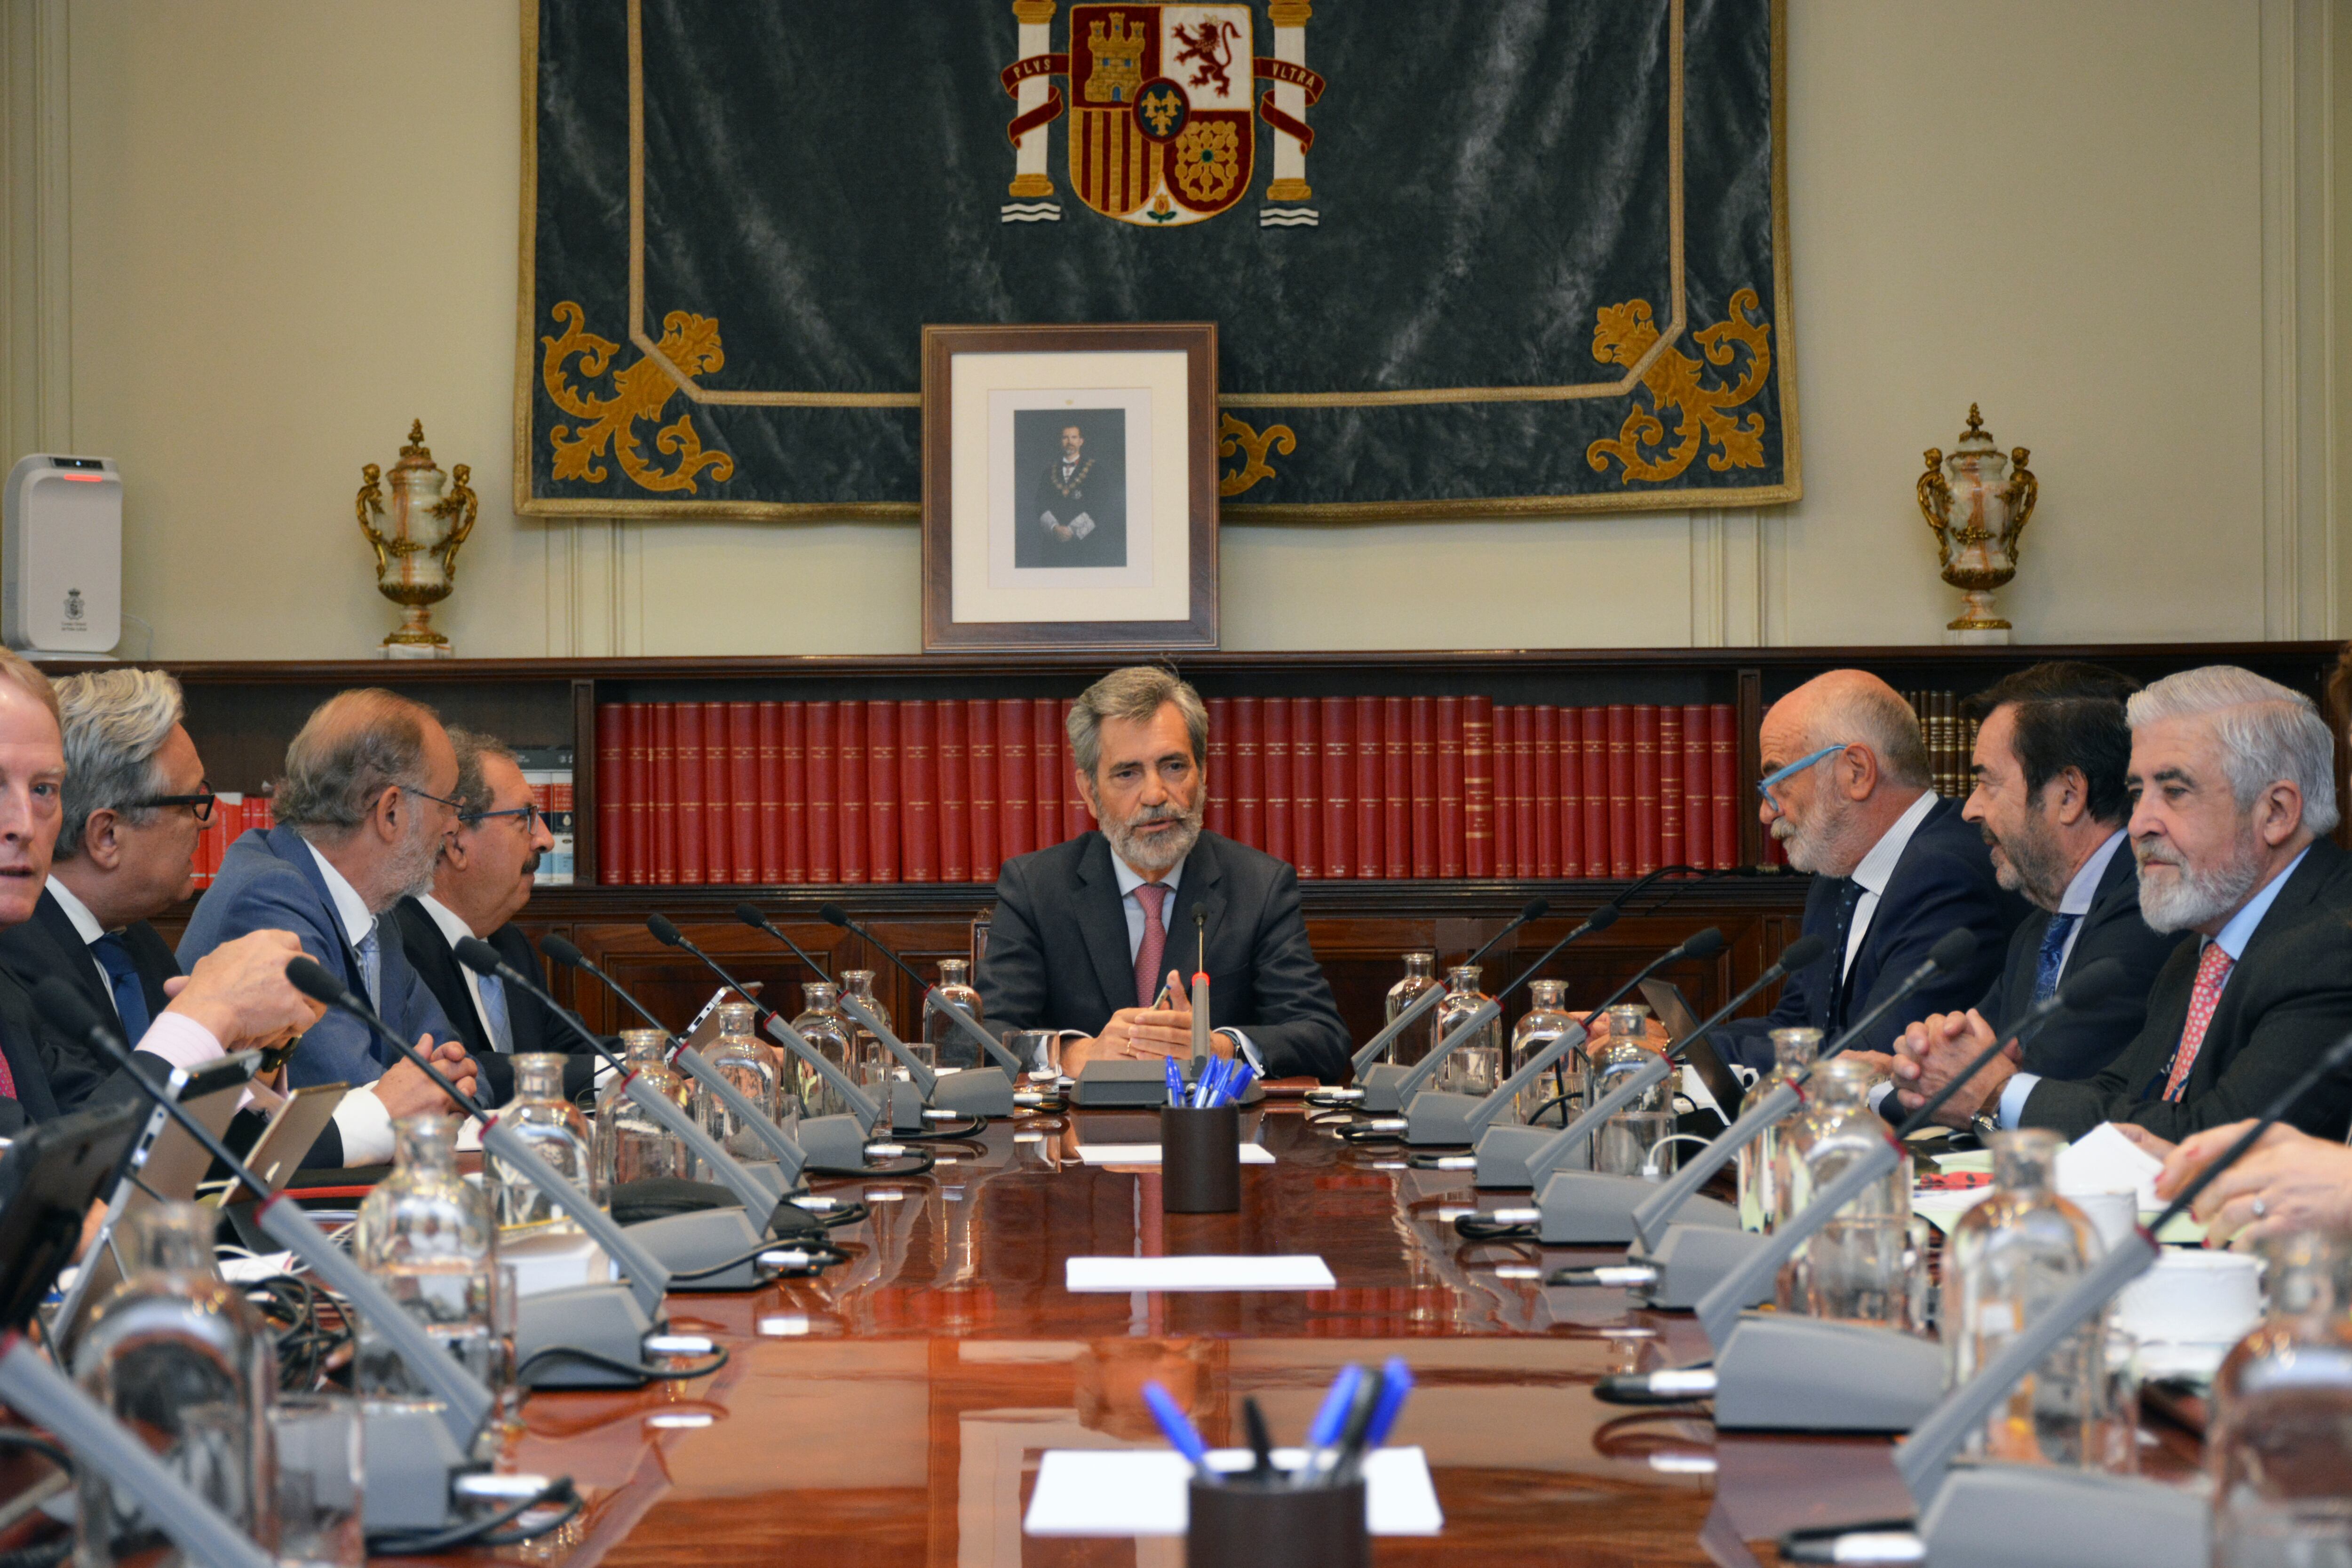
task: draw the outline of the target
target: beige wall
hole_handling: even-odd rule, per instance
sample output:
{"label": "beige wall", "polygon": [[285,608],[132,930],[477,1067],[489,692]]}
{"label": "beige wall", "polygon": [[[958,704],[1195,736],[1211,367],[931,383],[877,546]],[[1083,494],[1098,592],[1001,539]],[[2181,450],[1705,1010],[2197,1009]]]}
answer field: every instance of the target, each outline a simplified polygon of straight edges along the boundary
{"label": "beige wall", "polygon": [[[2030,446],[2045,497],[2010,605],[2026,641],[2333,636],[2352,563],[2334,544],[2326,479],[2347,441],[2332,403],[2303,448],[2320,482],[2293,485],[2294,398],[2265,405],[2302,321],[2305,388],[2327,389],[2337,347],[2309,331],[2332,286],[2330,240],[2352,203],[2331,203],[2326,68],[2295,97],[2294,50],[2330,21],[2326,0],[1790,1],[1789,160],[1806,499],[1781,511],[1345,528],[1228,527],[1223,536],[1225,645],[1235,649],[1936,641],[1953,606],[1909,498],[1923,447],[1949,445],[1971,400],[2003,444]],[[127,473],[128,609],[152,621],[160,658],[280,658],[364,655],[391,624],[349,511],[361,462],[388,463],[415,416],[440,462],[469,461],[485,506],[446,626],[476,655],[912,651],[919,647],[914,526],[518,521],[509,512],[518,164],[518,26],[506,2],[4,0],[61,8],[70,23],[71,442],[118,458]]]}

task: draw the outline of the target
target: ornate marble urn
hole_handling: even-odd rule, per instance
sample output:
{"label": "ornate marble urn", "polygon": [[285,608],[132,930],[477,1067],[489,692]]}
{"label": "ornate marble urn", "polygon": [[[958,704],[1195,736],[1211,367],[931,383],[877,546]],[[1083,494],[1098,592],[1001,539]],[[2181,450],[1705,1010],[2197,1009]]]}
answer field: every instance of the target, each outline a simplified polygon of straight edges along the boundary
{"label": "ornate marble urn", "polygon": [[[384,638],[380,652],[386,658],[454,658],[453,645],[429,625],[429,607],[453,592],[457,553],[475,524],[478,500],[468,485],[469,466],[458,463],[446,477],[434,463],[418,419],[387,477],[373,464],[364,465],[355,504],[358,524],[376,556],[379,592],[405,609],[402,625]],[[391,492],[388,508],[383,492],[387,482]]]}
{"label": "ornate marble urn", "polygon": [[1947,642],[2005,644],[2011,640],[2011,624],[1994,611],[1994,590],[2011,581],[2016,572],[2018,543],[2038,500],[2038,481],[2027,467],[2028,449],[2017,447],[2005,458],[1983,425],[1978,406],[1971,404],[1966,427],[1948,458],[1937,447],[1925,451],[1925,471],[1916,483],[1919,510],[1937,539],[1942,579],[1963,591],[1963,613],[1947,626]]}

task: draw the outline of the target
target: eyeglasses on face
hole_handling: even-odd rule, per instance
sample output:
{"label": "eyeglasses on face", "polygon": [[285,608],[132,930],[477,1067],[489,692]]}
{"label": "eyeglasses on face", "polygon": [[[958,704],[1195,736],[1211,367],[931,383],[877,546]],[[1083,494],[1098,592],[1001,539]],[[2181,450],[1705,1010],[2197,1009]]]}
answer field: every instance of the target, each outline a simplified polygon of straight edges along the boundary
{"label": "eyeglasses on face", "polygon": [[536,804],[532,802],[517,807],[484,812],[463,818],[467,826],[471,826],[486,821],[505,818],[518,819],[527,836],[535,835],[541,815]]}
{"label": "eyeglasses on face", "polygon": [[1839,742],[1823,747],[1766,775],[1755,785],[1759,795],[1777,814],[1784,809],[1771,792],[1774,786],[1831,757],[1843,752],[1848,743]]}
{"label": "eyeglasses on face", "polygon": [[152,796],[129,803],[127,809],[141,809],[182,806],[189,808],[197,823],[205,824],[211,821],[217,795],[207,787],[195,793]]}
{"label": "eyeglasses on face", "polygon": [[403,784],[395,786],[404,792],[448,807],[454,812],[463,814],[463,804],[457,800],[438,795],[414,786]]}

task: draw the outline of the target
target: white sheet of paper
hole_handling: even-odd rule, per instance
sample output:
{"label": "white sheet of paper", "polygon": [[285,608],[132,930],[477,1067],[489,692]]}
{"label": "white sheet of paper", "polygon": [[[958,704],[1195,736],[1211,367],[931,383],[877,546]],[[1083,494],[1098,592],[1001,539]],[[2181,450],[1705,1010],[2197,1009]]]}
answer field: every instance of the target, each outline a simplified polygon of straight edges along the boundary
{"label": "white sheet of paper", "polygon": [[1074,536],[1080,539],[1087,537],[1095,529],[1096,525],[1089,514],[1082,511],[1072,521],[1070,525]]}
{"label": "white sheet of paper", "polygon": [[1170,1257],[1071,1257],[1066,1260],[1066,1289],[1073,1292],[1328,1289],[1336,1288],[1336,1279],[1318,1255],[1206,1255]]}
{"label": "white sheet of paper", "polygon": [[[1044,1454],[1024,1528],[1026,1534],[1043,1536],[1181,1536],[1188,1525],[1187,1462],[1167,1448],[1133,1450],[1049,1450]],[[1423,1449],[1413,1447],[1379,1449],[1368,1457],[1365,1466],[1367,1526],[1373,1535],[1438,1535],[1444,1519]],[[1253,1462],[1246,1449],[1211,1450],[1211,1468],[1230,1471],[1244,1469]],[[1304,1460],[1303,1449],[1276,1449],[1276,1464],[1291,1467]]]}
{"label": "white sheet of paper", "polygon": [[[1091,1165],[1120,1165],[1158,1164],[1163,1162],[1162,1145],[1155,1143],[1082,1145],[1078,1152],[1083,1163]],[[1239,1144],[1239,1163],[1269,1165],[1276,1163],[1272,1152],[1260,1145],[1246,1142]]]}
{"label": "white sheet of paper", "polygon": [[2160,1161],[2132,1143],[2112,1122],[2103,1122],[2063,1151],[2057,1160],[2056,1184],[2060,1194],[2135,1191],[2142,1213],[2160,1210],[2164,1205],[2155,1194],[2155,1179],[2162,1168]]}

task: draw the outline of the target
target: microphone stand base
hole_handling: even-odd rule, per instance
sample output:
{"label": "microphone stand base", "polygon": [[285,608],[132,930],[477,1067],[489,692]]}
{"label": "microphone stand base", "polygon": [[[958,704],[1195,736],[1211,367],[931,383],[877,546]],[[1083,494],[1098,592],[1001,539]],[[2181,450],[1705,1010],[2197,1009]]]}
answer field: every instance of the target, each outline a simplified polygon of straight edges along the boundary
{"label": "microphone stand base", "polygon": [[1363,1098],[1355,1109],[1371,1115],[1395,1115],[1404,1110],[1399,1086],[1412,1068],[1388,1063],[1379,1063],[1371,1066],[1357,1084],[1363,1091]]}
{"label": "microphone stand base", "polygon": [[[766,1238],[743,1208],[730,1206],[669,1215],[627,1226],[627,1236],[672,1274],[674,1290],[707,1292],[757,1289],[764,1283],[754,1262],[748,1259],[709,1278],[680,1278],[752,1253]],[[633,1345],[630,1359],[639,1359],[640,1353]]]}
{"label": "microphone stand base", "polygon": [[865,1164],[864,1149],[870,1137],[866,1128],[853,1115],[843,1113],[800,1120],[792,1131],[811,1166],[840,1170],[857,1170]]}
{"label": "microphone stand base", "polygon": [[394,1403],[362,1402],[365,1488],[362,1502],[364,1529],[371,1533],[437,1531],[456,1522],[452,1506],[453,1477],[474,1467],[449,1435],[437,1402]]}
{"label": "microphone stand base", "polygon": [[1082,1067],[1075,1081],[1071,1102],[1079,1109],[1158,1109],[1167,1106],[1169,1099],[1164,1062],[1156,1058],[1150,1060],[1116,1059],[1090,1061]]}
{"label": "microphone stand base", "polygon": [[1555,1170],[1543,1185],[1538,1201],[1540,1215],[1538,1240],[1545,1245],[1625,1245],[1634,1240],[1633,1212],[1658,1190],[1659,1184],[1636,1177],[1577,1169]]}
{"label": "microphone stand base", "polygon": [[[1480,1188],[1528,1188],[1534,1185],[1528,1164],[1529,1156],[1558,1136],[1558,1131],[1517,1124],[1500,1124],[1488,1127],[1476,1142],[1474,1184]],[[1568,1154],[1568,1165],[1580,1168],[1589,1163],[1589,1143],[1580,1143]]]}
{"label": "microphone stand base", "polygon": [[2000,1568],[2024,1562],[2063,1563],[2074,1568],[2206,1568],[2210,1560],[2210,1508],[2208,1500],[2186,1489],[2137,1478],[2050,1467],[2000,1464],[1955,1464],[1921,1518],[1920,1531],[1935,1568]]}
{"label": "microphone stand base", "polygon": [[1484,1098],[1459,1093],[1425,1090],[1415,1095],[1406,1109],[1407,1125],[1405,1142],[1412,1145],[1469,1146],[1479,1133],[1474,1120],[1485,1103]]}
{"label": "microphone stand base", "polygon": [[[1739,1229],[1737,1210],[1712,1199],[1694,1196],[1678,1212],[1686,1217],[1671,1226],[1654,1249],[1645,1249],[1637,1239],[1628,1252],[1628,1263],[1647,1262],[1657,1269],[1657,1280],[1639,1292],[1649,1308],[1688,1311],[1718,1283],[1769,1243],[1769,1237]],[[1743,1307],[1759,1306],[1773,1299],[1773,1287],[1767,1281],[1754,1300],[1738,1304]]]}
{"label": "microphone stand base", "polygon": [[[557,1346],[589,1350],[624,1363],[643,1364],[643,1340],[654,1328],[630,1289],[617,1284],[575,1286],[524,1298],[519,1304],[514,1352],[518,1367],[539,1352]],[[650,1381],[646,1376],[625,1374],[593,1363],[555,1357],[531,1374],[531,1389],[636,1388]]]}
{"label": "microphone stand base", "polygon": [[927,1131],[929,1124],[922,1115],[925,1106],[919,1087],[909,1080],[891,1079],[881,1085],[888,1093],[888,1116],[893,1134],[909,1134]]}
{"label": "microphone stand base", "polygon": [[[1717,1430],[1906,1433],[1942,1401],[1945,1378],[1944,1354],[1938,1343],[1881,1326],[1774,1313],[1743,1313],[1714,1357],[1717,1384],[1713,1401]],[[2044,1561],[2072,1561],[2058,1555],[2036,1552],[2026,1555]]]}
{"label": "microphone stand base", "polygon": [[[966,1117],[1009,1118],[1014,1114],[1014,1084],[1000,1068],[992,1064],[940,1075],[935,1081],[931,1102],[933,1110],[950,1110]],[[1165,1099],[1164,1082],[1160,1098]]]}

